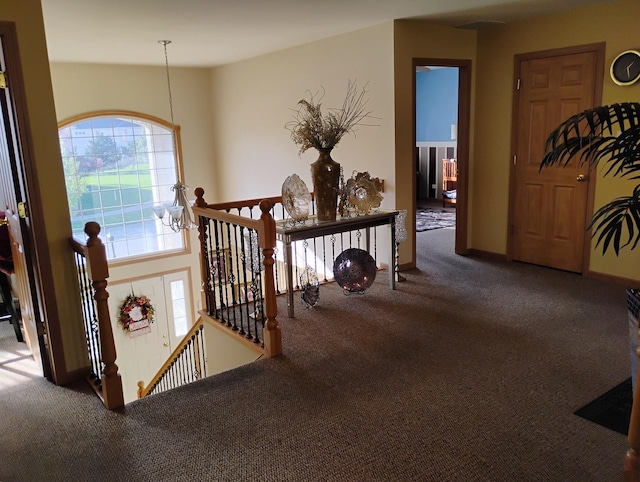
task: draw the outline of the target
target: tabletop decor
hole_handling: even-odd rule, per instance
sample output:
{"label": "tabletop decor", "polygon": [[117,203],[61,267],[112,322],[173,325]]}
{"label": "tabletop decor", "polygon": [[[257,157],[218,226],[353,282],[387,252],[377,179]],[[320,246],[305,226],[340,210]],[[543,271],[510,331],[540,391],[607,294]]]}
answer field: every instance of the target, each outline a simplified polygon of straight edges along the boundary
{"label": "tabletop decor", "polygon": [[306,220],[309,216],[311,201],[311,194],[304,182],[297,174],[293,174],[286,178],[282,186],[282,202],[287,212],[293,221],[297,222]]}
{"label": "tabletop decor", "polygon": [[132,294],[127,296],[120,306],[118,321],[124,332],[129,334],[131,338],[150,332],[150,325],[153,321],[155,310],[148,297],[143,295],[139,296]]}
{"label": "tabletop decor", "polygon": [[356,214],[367,214],[371,211],[379,208],[383,198],[381,193],[383,188],[382,181],[378,178],[372,178],[369,172],[360,172],[354,171],[351,178],[346,181],[344,193],[347,199],[347,204],[349,208],[355,210]]}
{"label": "tabletop decor", "polygon": [[333,268],[334,278],[340,287],[344,290],[344,294],[350,294],[354,293],[363,294],[367,288],[369,288],[375,280],[377,269],[376,263],[372,256],[366,251],[358,248],[349,248],[340,253],[334,262]]}
{"label": "tabletop decor", "polygon": [[307,308],[315,306],[319,299],[320,290],[318,277],[316,271],[310,266],[306,266],[303,272],[300,276],[301,298]]}
{"label": "tabletop decor", "polygon": [[294,110],[293,119],[284,126],[291,132],[291,138],[298,147],[300,154],[311,148],[317,149],[319,155],[318,159],[311,164],[311,173],[316,203],[316,212],[318,219],[323,221],[336,219],[340,174],[340,164],[331,158],[331,152],[346,133],[354,133],[357,127],[363,125],[370,125],[365,123],[366,119],[371,118],[371,113],[367,108],[366,85],[360,90],[355,82],[349,81],[345,98],[341,108],[330,108],[323,114],[321,109],[325,91],[318,97],[318,93],[309,95],[308,99],[303,99],[298,102],[298,108]]}

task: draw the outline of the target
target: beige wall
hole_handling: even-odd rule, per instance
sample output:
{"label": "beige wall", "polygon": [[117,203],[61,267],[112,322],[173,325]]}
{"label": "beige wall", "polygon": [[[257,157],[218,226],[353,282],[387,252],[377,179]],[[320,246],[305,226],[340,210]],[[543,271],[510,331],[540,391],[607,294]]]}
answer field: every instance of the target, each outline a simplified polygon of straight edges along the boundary
{"label": "beige wall", "polygon": [[[52,63],[51,70],[56,107],[59,121],[90,112],[116,109],[133,111],[171,121],[165,68],[121,65]],[[190,187],[188,197],[192,200],[195,187],[200,186],[209,192],[216,192],[216,164],[213,154],[213,143],[210,130],[212,113],[209,97],[209,69],[183,68],[170,67],[171,84],[175,125],[180,125],[182,146],[184,180]],[[196,229],[189,233],[192,250],[189,254],[166,257],[162,261],[138,262],[110,267],[110,282],[114,283],[120,280],[154,275],[190,266],[192,275],[191,285],[198,291],[201,283]],[[162,56],[161,46],[157,55]],[[194,298],[200,299],[196,291]]]}
{"label": "beige wall", "polygon": [[[47,316],[49,324],[59,325],[67,366],[56,366],[55,370],[73,370],[85,364],[80,315],[76,300],[77,296],[69,287],[76,286],[74,262],[67,239],[70,234],[69,212],[66,208],[66,195],[58,142],[55,111],[51,87],[49,65],[40,0],[3,0],[0,4],[0,20],[14,22],[17,30],[26,96],[29,125],[20,126],[27,131],[32,142],[36,176],[30,190],[34,199],[42,201],[43,224],[33,227],[39,241],[46,240],[43,251],[45,255],[39,260],[42,273],[49,273],[53,280],[52,286],[56,293],[45,292]],[[51,331],[52,343],[57,343],[57,329]]]}
{"label": "beige wall", "polygon": [[386,192],[383,207],[394,207],[395,187],[393,161],[393,98],[392,23],[387,23],[375,27],[216,68],[213,72],[211,90],[213,98],[215,154],[219,162],[220,193],[215,200],[231,200],[280,195],[282,183],[287,176],[297,172],[311,190],[310,163],[316,160],[318,154],[311,149],[299,157],[297,148],[284,126],[290,119],[298,101],[306,96],[307,91],[316,92],[326,89],[323,107],[340,107],[346,91],[348,80],[355,80],[361,86],[368,83],[368,106],[379,119],[374,127],[360,127],[356,134],[344,136],[331,156],[343,166],[345,177],[349,177],[353,170],[369,171],[371,175],[385,179]]}
{"label": "beige wall", "polygon": [[[279,195],[284,178],[296,172],[311,190],[310,165],[319,156],[314,149],[299,155],[297,146],[291,141],[289,132],[284,126],[290,119],[298,101],[310,92],[326,91],[322,109],[341,106],[349,80],[357,81],[360,87],[367,84],[368,106],[376,118],[376,126],[360,127],[354,135],[346,135],[332,153],[333,159],[341,164],[346,179],[355,171],[365,171],[386,181],[382,209],[394,208],[396,191],[394,164],[393,58],[392,41],[393,26],[390,22],[348,34],[304,45],[214,69],[211,84],[214,118],[213,135],[216,140],[215,156],[218,160],[219,192],[217,196],[206,193],[207,201],[226,201]],[[379,252],[387,253],[385,240],[379,240]]]}
{"label": "beige wall", "polygon": [[[474,168],[471,178],[473,185],[471,201],[474,216],[470,244],[476,249],[505,254],[507,245],[507,222],[511,127],[513,63],[515,54],[600,42],[606,42],[606,54],[603,90],[603,104],[624,101],[638,101],[640,97],[640,84],[630,87],[619,87],[612,82],[608,73],[609,64],[620,51],[639,47],[637,22],[640,17],[640,3],[636,0],[622,0],[611,3],[581,8],[577,10],[478,31],[478,63],[476,81],[476,98]],[[613,253],[603,257],[599,249],[591,253],[591,271],[632,279],[639,279],[640,249],[625,251],[617,259]],[[597,178],[595,204],[597,208],[614,197],[631,194],[634,182]]]}
{"label": "beige wall", "polygon": [[[471,30],[457,29],[426,24],[418,21],[401,20],[395,22],[394,43],[395,91],[395,170],[398,189],[396,195],[396,206],[400,209],[411,209],[414,201],[415,191],[413,186],[415,169],[413,131],[413,100],[412,93],[415,74],[413,63],[414,58],[472,60],[472,100],[471,111],[473,120],[473,86],[476,52],[476,32]],[[400,246],[400,264],[415,263],[415,237],[410,235],[407,241]],[[472,122],[470,137],[470,169],[473,173],[473,124]],[[414,232],[415,219],[407,219],[408,232]],[[469,206],[469,219],[473,218],[473,205]]]}

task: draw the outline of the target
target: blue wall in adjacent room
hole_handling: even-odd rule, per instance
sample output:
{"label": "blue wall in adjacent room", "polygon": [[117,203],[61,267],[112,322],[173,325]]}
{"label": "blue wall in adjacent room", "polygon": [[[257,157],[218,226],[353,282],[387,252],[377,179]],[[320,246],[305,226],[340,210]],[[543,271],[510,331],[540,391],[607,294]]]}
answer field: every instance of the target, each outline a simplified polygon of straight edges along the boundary
{"label": "blue wall in adjacent room", "polygon": [[451,141],[451,124],[457,124],[458,94],[458,68],[439,68],[428,72],[416,72],[416,142],[425,142]]}

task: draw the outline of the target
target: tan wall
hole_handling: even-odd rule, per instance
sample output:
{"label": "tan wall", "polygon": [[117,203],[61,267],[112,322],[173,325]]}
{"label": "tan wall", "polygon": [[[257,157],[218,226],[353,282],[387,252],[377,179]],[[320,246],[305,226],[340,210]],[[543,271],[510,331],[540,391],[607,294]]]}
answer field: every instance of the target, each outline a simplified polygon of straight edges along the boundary
{"label": "tan wall", "polygon": [[[415,74],[413,66],[413,58],[472,60],[472,85],[473,83],[476,54],[476,31],[431,25],[416,21],[402,20],[395,22],[394,40],[395,96],[395,170],[396,180],[398,187],[396,194],[396,206],[400,209],[411,209],[415,197],[414,180],[415,167],[414,160],[413,127],[413,106],[412,87]],[[415,238],[410,235],[407,241],[400,246],[400,264],[415,263]],[[473,151],[473,123],[471,124],[470,169],[473,173],[474,156]],[[407,225],[409,232],[415,232],[414,228],[415,220],[407,218]],[[473,205],[469,210],[469,220],[473,217]],[[471,111],[473,120],[473,85]]]}
{"label": "tan wall", "polygon": [[[349,178],[354,170],[365,171],[386,181],[382,209],[395,208],[394,135],[392,37],[393,26],[390,22],[348,34],[304,45],[214,69],[211,84],[214,118],[215,157],[219,160],[219,192],[217,196],[206,193],[206,199],[212,201],[247,199],[281,194],[281,185],[287,176],[297,173],[311,190],[310,165],[319,156],[315,150],[310,150],[299,156],[297,146],[290,140],[290,133],[284,126],[292,117],[292,110],[307,93],[326,91],[322,109],[341,106],[349,80],[357,81],[360,86],[368,85],[368,107],[379,120],[374,121],[375,126],[359,128],[355,136],[346,134],[331,155],[342,166],[345,178]],[[388,239],[378,242],[379,253],[387,253]]]}
{"label": "tan wall", "polygon": [[316,150],[309,150],[299,157],[297,148],[284,126],[292,117],[292,110],[308,91],[316,92],[326,89],[323,108],[341,106],[349,78],[362,86],[367,83],[369,107],[379,119],[374,127],[360,127],[355,135],[346,135],[332,152],[332,157],[343,166],[345,177],[350,177],[352,170],[369,171],[373,177],[384,178],[387,190],[383,206],[394,207],[393,130],[393,102],[392,23],[386,23],[375,27],[232,64],[214,69],[211,86],[213,98],[215,153],[219,163],[220,189],[219,200],[230,200],[280,194],[282,182],[289,174],[297,173],[311,189],[310,165],[318,156]]}
{"label": "tan wall", "polygon": [[[35,185],[30,186],[33,195],[42,201],[44,224],[35,227],[39,241],[47,240],[46,248],[49,252],[40,262],[42,271],[51,275],[55,294],[47,293],[48,304],[46,308],[48,322],[59,325],[67,366],[56,366],[56,370],[73,370],[84,365],[81,323],[75,294],[67,287],[76,285],[74,263],[67,241],[70,231],[69,213],[66,207],[66,194],[57,134],[55,109],[51,87],[49,65],[40,0],[3,0],[0,4],[0,20],[14,22],[17,30],[26,95],[29,125],[20,127],[27,130],[33,144],[33,158],[37,175]],[[58,336],[53,329],[51,335],[54,345]]]}
{"label": "tan wall", "polygon": [[[157,117],[166,121],[171,122],[165,67],[92,64],[51,63],[53,88],[59,121],[90,112],[114,109],[129,110]],[[213,141],[210,133],[211,119],[211,109],[209,99],[209,69],[183,68],[170,67],[171,84],[175,124],[180,126],[182,146],[184,180],[190,186],[189,198],[194,199],[193,190],[199,185],[209,192],[216,192],[216,164],[213,155]],[[198,291],[201,283],[198,251],[197,230],[189,232],[191,252],[184,255],[165,257],[162,261],[136,262],[125,265],[116,265],[110,268],[110,282],[136,277],[156,275],[165,272],[190,267],[192,275],[191,285]],[[159,59],[163,55],[160,45],[158,52]],[[199,299],[198,293],[194,293],[194,298]]]}
{"label": "tan wall", "polygon": [[[608,69],[613,58],[621,51],[632,48],[639,48],[637,21],[640,17],[640,3],[636,0],[621,0],[616,2],[586,7],[576,10],[478,31],[478,63],[476,81],[476,97],[474,162],[471,202],[473,213],[473,223],[471,231],[471,246],[477,249],[504,254],[507,247],[507,220],[510,159],[513,66],[515,54],[600,42],[607,42],[603,90],[603,104],[624,101],[638,101],[640,97],[640,84],[630,87],[619,87],[610,80]],[[617,258],[612,254],[602,257],[599,249],[591,253],[591,271],[632,279],[639,279],[640,250],[626,251]],[[596,208],[615,197],[630,194],[635,183],[600,178],[597,179],[595,204]]]}

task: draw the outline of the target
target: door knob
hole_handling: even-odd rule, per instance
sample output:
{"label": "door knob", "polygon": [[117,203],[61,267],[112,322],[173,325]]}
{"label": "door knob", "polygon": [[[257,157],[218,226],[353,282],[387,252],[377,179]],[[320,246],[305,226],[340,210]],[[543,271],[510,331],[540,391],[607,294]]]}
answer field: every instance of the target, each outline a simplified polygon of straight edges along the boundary
{"label": "door knob", "polygon": [[586,178],[584,174],[579,174],[576,179],[579,182],[585,182]]}
{"label": "door knob", "polygon": [[163,343],[164,348],[165,347],[169,347],[169,345],[166,341],[165,343]]}

